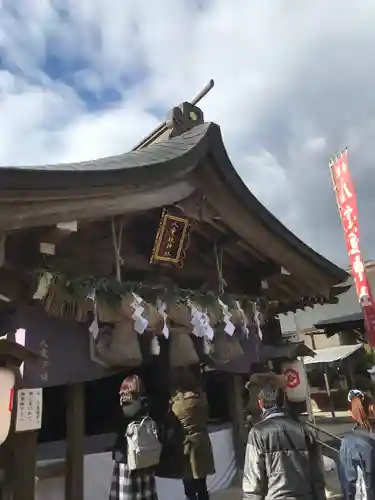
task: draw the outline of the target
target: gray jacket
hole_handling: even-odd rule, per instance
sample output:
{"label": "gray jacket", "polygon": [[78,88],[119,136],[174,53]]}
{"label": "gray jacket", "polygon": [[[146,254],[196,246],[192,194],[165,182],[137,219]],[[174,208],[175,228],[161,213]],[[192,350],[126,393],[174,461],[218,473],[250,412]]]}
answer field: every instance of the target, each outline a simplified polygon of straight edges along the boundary
{"label": "gray jacket", "polygon": [[322,458],[314,435],[301,424],[291,419],[280,409],[267,411],[261,421],[252,428],[249,434],[246,451],[243,482],[243,500],[326,500]]}

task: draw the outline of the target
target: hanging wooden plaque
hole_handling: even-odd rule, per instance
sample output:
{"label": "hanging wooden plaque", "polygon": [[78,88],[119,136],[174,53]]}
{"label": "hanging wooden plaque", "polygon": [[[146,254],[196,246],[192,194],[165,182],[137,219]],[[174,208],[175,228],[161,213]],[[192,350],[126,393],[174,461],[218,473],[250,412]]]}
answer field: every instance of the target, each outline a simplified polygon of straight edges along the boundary
{"label": "hanging wooden plaque", "polygon": [[191,224],[188,218],[168,212],[168,209],[163,209],[158,231],[156,237],[154,247],[150,261],[150,263],[171,263],[183,267],[183,264],[189,242],[189,236],[191,228]]}

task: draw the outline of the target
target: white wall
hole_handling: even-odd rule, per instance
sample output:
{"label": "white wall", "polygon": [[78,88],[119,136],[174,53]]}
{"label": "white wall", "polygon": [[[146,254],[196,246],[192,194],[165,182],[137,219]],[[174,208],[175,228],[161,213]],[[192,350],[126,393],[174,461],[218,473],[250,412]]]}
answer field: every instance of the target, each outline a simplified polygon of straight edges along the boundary
{"label": "white wall", "polygon": [[[215,474],[208,477],[207,483],[210,493],[228,488],[233,480],[237,472],[233,442],[232,430],[231,426],[220,426],[220,428],[210,433],[210,437],[212,445],[216,470]],[[111,479],[113,465],[111,453],[101,453],[103,454],[85,455],[84,470],[85,487],[84,500],[106,500],[108,497]],[[42,479],[36,483],[36,500],[64,500],[64,479],[61,477],[46,479]],[[156,478],[157,488],[160,500],[185,500],[182,482],[177,480]]]}
{"label": "white wall", "polygon": [[[322,349],[324,348],[340,346],[340,340],[339,335],[336,334],[331,337],[327,338],[328,337],[324,334],[318,334],[320,335],[315,335],[315,343],[316,349]],[[311,335],[306,335],[300,340],[304,340],[305,344],[311,349],[313,349],[313,347],[311,339]]]}

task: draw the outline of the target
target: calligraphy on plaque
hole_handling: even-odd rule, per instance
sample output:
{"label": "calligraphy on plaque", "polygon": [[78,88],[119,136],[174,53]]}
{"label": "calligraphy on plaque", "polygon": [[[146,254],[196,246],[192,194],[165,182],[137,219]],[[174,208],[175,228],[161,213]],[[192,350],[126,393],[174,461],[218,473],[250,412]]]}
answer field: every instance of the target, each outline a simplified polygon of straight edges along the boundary
{"label": "calligraphy on plaque", "polygon": [[156,237],[154,247],[150,261],[150,263],[171,263],[183,267],[185,257],[189,242],[189,236],[191,228],[191,224],[188,218],[182,216],[178,216],[168,212],[168,210],[164,209],[162,214],[158,231]]}
{"label": "calligraphy on plaque", "polygon": [[43,382],[48,382],[49,380],[49,369],[50,365],[49,356],[49,348],[48,343],[43,338],[39,346],[39,351],[41,355],[42,358],[41,367],[40,377]]}

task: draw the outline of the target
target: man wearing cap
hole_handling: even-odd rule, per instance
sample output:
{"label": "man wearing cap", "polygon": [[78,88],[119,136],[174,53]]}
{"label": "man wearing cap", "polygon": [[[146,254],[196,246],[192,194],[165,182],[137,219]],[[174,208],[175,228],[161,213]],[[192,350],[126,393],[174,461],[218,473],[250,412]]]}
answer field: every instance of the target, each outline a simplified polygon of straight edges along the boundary
{"label": "man wearing cap", "polygon": [[243,483],[243,500],[326,500],[324,477],[321,454],[314,435],[301,424],[292,419],[285,411],[282,406],[282,390],[284,382],[282,377],[272,373],[254,375],[249,383],[252,393],[255,389],[258,394],[258,404],[261,410],[261,420],[250,430],[246,450]]}

